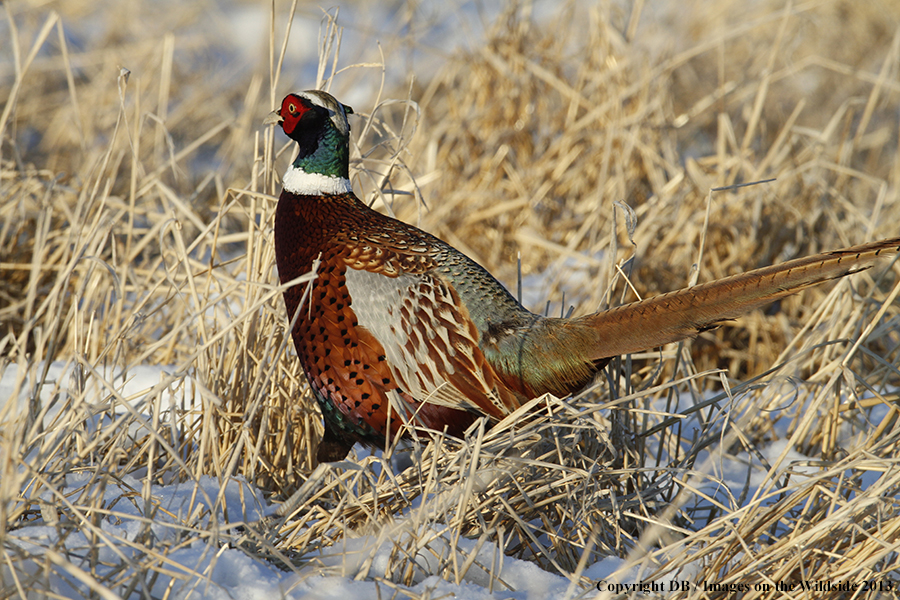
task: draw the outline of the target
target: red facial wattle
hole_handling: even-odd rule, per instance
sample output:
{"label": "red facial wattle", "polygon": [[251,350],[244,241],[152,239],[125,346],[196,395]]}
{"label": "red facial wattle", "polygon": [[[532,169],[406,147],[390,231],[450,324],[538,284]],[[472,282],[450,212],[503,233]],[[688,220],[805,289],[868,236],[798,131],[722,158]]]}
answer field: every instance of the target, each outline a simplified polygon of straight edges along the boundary
{"label": "red facial wattle", "polygon": [[282,119],[282,126],[285,133],[290,136],[294,131],[303,115],[312,108],[307,106],[308,102],[293,94],[290,94],[284,98],[279,114]]}

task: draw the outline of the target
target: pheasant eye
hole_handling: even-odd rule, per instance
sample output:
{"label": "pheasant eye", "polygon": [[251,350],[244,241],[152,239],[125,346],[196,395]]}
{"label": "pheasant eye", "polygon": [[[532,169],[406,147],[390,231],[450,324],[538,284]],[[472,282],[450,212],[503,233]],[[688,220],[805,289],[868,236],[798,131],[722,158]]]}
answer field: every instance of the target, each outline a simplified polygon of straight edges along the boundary
{"label": "pheasant eye", "polygon": [[297,112],[296,107],[293,103],[292,103],[288,105],[288,110],[292,115],[296,115]]}

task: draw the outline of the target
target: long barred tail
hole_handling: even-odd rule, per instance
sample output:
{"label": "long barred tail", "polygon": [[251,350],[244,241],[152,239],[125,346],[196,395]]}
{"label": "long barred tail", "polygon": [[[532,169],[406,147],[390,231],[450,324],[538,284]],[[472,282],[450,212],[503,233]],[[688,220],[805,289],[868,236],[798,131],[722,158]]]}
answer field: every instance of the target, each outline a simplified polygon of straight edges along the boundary
{"label": "long barred tail", "polygon": [[755,309],[809,287],[867,269],[880,257],[900,253],[900,238],[894,238],[802,258],[665,294],[576,319],[571,322],[580,341],[587,342],[589,360],[596,360],[645,350],[688,338]]}

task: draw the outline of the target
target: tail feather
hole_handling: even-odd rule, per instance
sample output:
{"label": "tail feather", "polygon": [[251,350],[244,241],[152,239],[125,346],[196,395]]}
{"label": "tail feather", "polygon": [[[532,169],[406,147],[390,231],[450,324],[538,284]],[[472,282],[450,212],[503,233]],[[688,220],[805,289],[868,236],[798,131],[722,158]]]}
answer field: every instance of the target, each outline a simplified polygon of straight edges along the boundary
{"label": "tail feather", "polygon": [[578,329],[591,331],[588,358],[595,361],[619,355],[641,351],[688,338],[781,298],[830,280],[839,278],[867,269],[878,257],[900,252],[900,237],[880,241],[793,260],[636,302],[576,319],[572,324]]}
{"label": "tail feather", "polygon": [[533,317],[524,322],[501,324],[500,331],[482,344],[485,357],[506,385],[528,399],[547,392],[560,396],[580,390],[611,357],[642,351],[685,339],[779,299],[815,285],[869,268],[878,256],[900,253],[900,237],[790,261],[688,288],[574,319]]}

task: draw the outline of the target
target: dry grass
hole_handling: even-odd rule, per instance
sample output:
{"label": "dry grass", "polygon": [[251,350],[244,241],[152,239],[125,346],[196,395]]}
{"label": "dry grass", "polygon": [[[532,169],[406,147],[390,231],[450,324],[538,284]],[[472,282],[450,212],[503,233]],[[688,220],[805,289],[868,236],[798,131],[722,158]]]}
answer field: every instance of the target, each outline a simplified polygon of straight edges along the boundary
{"label": "dry grass", "polygon": [[[64,15],[7,4],[8,57],[0,68],[0,265],[0,371],[13,383],[0,411],[1,596],[46,590],[51,575],[79,582],[95,594],[146,594],[157,578],[203,576],[174,568],[169,557],[190,540],[235,544],[305,576],[336,572],[405,585],[435,573],[454,582],[470,577],[498,590],[516,586],[472,548],[489,542],[573,579],[572,596],[594,594],[583,568],[610,554],[627,557],[647,582],[674,576],[697,585],[665,597],[728,597],[702,584],[867,581],[899,567],[900,481],[897,416],[898,311],[891,273],[878,269],[789,300],[679,348],[615,363],[605,381],[572,400],[541,399],[488,432],[411,447],[414,467],[394,475],[388,458],[366,457],[344,469],[312,468],[319,418],[288,340],[272,254],[271,231],[277,181],[291,148],[258,123],[289,85],[278,82],[281,27],[270,44],[273,62],[236,77],[217,67],[215,30],[191,29],[203,13],[180,12],[155,25],[139,2],[122,3],[107,37],[75,48],[63,29],[92,10],[70,2]],[[405,89],[390,86],[356,109],[353,175],[359,195],[449,240],[515,287],[518,252],[525,274],[545,273],[545,297],[586,310],[623,299],[623,272],[643,296],[832,247],[898,234],[900,16],[892,5],[841,3],[782,5],[766,2],[681,13],[663,24],[682,35],[642,33],[631,15],[564,6],[539,27],[522,6],[512,5],[489,27],[484,41],[448,57],[439,71]],[[253,518],[250,495],[242,515],[223,515],[225,482],[238,475],[286,503],[282,513],[236,531],[225,524]],[[330,77],[339,59],[333,23],[325,21],[320,75],[334,91],[380,88],[381,67],[354,68]],[[718,485],[720,464],[751,455],[760,479],[735,495]],[[194,495],[184,513],[170,514],[154,500],[152,485],[191,482]],[[146,365],[166,365],[160,382],[148,390],[127,388],[129,375]],[[134,521],[134,537],[112,540],[102,527],[107,520]],[[385,573],[369,572],[381,542],[393,545]],[[59,543],[27,545],[36,526],[50,527]],[[219,497],[209,497],[203,475],[223,483]],[[772,178],[770,183],[712,192],[711,188]],[[760,453],[780,437],[787,441],[780,456]],[[743,597],[783,597],[772,587]],[[555,274],[579,271],[580,285]],[[701,403],[705,389],[726,390]]]}

